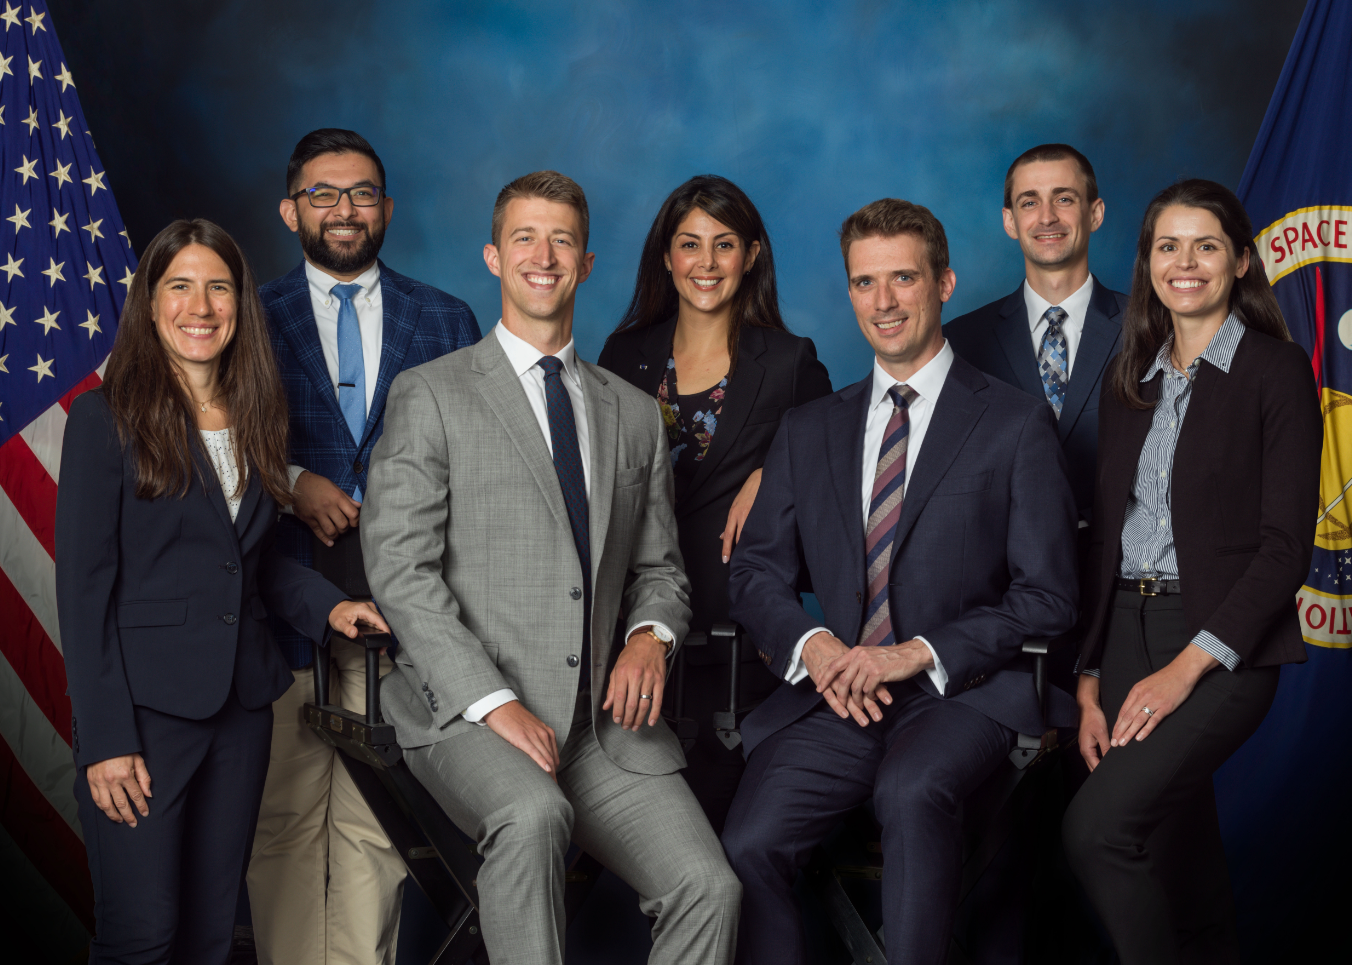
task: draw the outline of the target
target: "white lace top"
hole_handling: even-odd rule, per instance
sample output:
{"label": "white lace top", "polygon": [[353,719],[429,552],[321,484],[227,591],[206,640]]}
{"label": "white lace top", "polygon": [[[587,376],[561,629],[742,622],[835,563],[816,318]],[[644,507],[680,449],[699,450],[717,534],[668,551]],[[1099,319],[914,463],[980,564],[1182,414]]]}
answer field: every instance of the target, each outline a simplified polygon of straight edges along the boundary
{"label": "white lace top", "polygon": [[243,498],[243,488],[239,486],[240,474],[235,459],[231,439],[231,430],[227,429],[211,431],[200,430],[207,453],[219,479],[229,510],[232,522],[236,517]]}

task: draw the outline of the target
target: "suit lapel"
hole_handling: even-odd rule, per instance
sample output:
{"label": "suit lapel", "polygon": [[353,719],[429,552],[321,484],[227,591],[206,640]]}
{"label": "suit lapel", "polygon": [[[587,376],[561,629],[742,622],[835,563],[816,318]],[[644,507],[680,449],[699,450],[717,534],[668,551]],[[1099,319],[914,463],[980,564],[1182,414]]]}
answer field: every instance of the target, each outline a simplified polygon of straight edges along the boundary
{"label": "suit lapel", "polygon": [[[1107,425],[1104,434],[1105,448],[1100,451],[1098,478],[1105,481],[1104,504],[1115,517],[1103,520],[1103,533],[1120,533],[1131,487],[1135,478],[1142,450],[1151,426],[1155,409],[1130,409],[1114,401],[1121,428],[1115,423]],[[1158,373],[1141,387],[1141,395],[1144,400],[1153,403],[1159,398],[1163,377],[1162,373]],[[1111,416],[1106,412],[1099,417],[1106,422]],[[1195,401],[1195,397],[1189,404],[1190,411]],[[1185,419],[1184,432],[1189,423]],[[1115,438],[1111,445],[1106,441]]]}
{"label": "suit lapel", "polygon": [[871,370],[868,378],[842,391],[838,401],[827,415],[828,435],[826,441],[827,461],[843,523],[842,531],[847,541],[846,559],[858,560],[860,579],[864,574],[864,541],[862,491],[863,444],[873,378]]}
{"label": "suit lapel", "polygon": [[397,276],[380,263],[382,310],[382,340],[378,378],[363,435],[363,443],[380,419],[392,380],[402,371],[405,357],[420,314],[419,304],[404,291],[401,285],[402,276]]}
{"label": "suit lapel", "polygon": [[500,423],[528,468],[557,522],[567,531],[572,530],[552,457],[526,395],[496,336],[484,338],[472,348],[474,353],[473,370],[483,375],[476,387]]}
{"label": "suit lapel", "polygon": [[763,332],[753,328],[743,329],[740,340],[737,367],[728,380],[724,399],[713,436],[704,457],[691,481],[683,502],[686,513],[700,506],[697,493],[713,475],[722,461],[734,446],[756,401],[766,371],[756,358],[766,350]]}
{"label": "suit lapel", "polygon": [[[231,519],[225,496],[214,468],[205,454],[198,447],[194,447],[193,460],[197,470],[201,476],[206,491],[204,495],[217,514],[227,531],[229,539],[238,557],[239,553],[239,542],[235,524]],[[258,484],[251,481],[249,488],[253,488]],[[242,518],[243,505],[238,516]]]}
{"label": "suit lapel", "polygon": [[306,376],[311,382],[316,394],[328,408],[332,416],[341,424],[346,425],[324,357],[313,313],[308,283],[303,265],[287,276],[279,298],[271,307],[271,315],[278,331],[287,342]]}
{"label": "suit lapel", "polygon": [[1005,299],[999,310],[1001,321],[996,327],[996,334],[1016,379],[1017,386],[1035,397],[1046,399],[1045,391],[1038,368],[1036,353],[1033,349],[1027,309],[1021,285],[1016,291]]}
{"label": "suit lapel", "polygon": [[638,379],[635,385],[647,394],[656,397],[658,388],[664,376],[670,355],[676,321],[674,317],[667,322],[649,326],[644,336],[639,342],[637,351],[640,357]]}
{"label": "suit lapel", "polygon": [[263,489],[261,480],[257,473],[249,473],[244,494],[234,522],[234,528],[238,537],[242,537],[248,525],[260,502]]}
{"label": "suit lapel", "polygon": [[985,379],[973,368],[959,358],[955,358],[936,405],[912,474],[906,483],[901,512],[893,543],[893,560],[900,556],[899,549],[937,486],[962,448],[986,407],[973,392],[986,385]]}
{"label": "suit lapel", "polygon": [[1058,424],[1059,437],[1063,441],[1067,438],[1099,383],[1101,374],[1117,346],[1121,332],[1118,307],[1110,292],[1094,278],[1091,298],[1075,358],[1067,396]]}
{"label": "suit lapel", "polygon": [[591,466],[588,506],[588,523],[593,580],[599,567],[610,521],[616,468],[618,464],[618,415],[616,394],[604,376],[603,370],[578,360],[578,365],[586,408]]}

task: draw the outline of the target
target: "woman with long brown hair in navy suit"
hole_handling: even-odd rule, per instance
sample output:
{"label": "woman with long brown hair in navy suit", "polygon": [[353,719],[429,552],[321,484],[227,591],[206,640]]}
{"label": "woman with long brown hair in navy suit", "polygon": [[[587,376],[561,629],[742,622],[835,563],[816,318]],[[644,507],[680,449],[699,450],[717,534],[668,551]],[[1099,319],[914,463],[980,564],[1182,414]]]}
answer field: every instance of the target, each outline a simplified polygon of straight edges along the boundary
{"label": "woman with long brown hair in navy suit", "polygon": [[1109,932],[1123,965],[1239,961],[1233,905],[1212,788],[1212,773],[1258,728],[1274,698],[1281,664],[1306,660],[1294,599],[1310,566],[1318,502],[1322,428],[1310,358],[1289,334],[1254,245],[1252,225],[1234,193],[1214,182],[1188,179],[1164,190],[1149,205],[1142,225],[1120,356],[1113,362],[1102,394],[1095,505],[1081,611],[1089,626],[1078,655],[1079,747],[1092,773],[1068,809],[1063,830],[1069,860]]}
{"label": "woman with long brown hair in navy suit", "polygon": [[[674,472],[678,537],[691,587],[692,630],[708,632],[712,625],[728,621],[728,562],[755,497],[766,453],[785,411],[832,392],[829,377],[810,339],[790,334],[780,314],[771,242],[757,208],[736,184],[720,176],[698,175],[680,186],[666,199],[653,222],[643,247],[632,301],[597,362],[658,399],[668,434]],[[684,773],[717,833],[721,829],[744,766],[739,748],[725,748],[715,734],[712,713],[725,708],[728,697],[728,652],[720,645],[686,651],[685,715],[700,727]],[[780,682],[752,657],[741,666],[743,702],[763,697]]]}
{"label": "woman with long brown hair in navy suit", "polygon": [[56,572],[59,619],[72,706],[76,794],[94,888],[96,924],[90,962],[223,964],[229,958],[235,910],[269,760],[272,703],[293,680],[265,619],[273,611],[318,642],[334,629],[354,638],[358,618],[385,629],[373,606],[351,602],[324,578],[271,549],[277,506],[291,500],[286,471],[286,406],[252,275],[237,244],[217,225],[201,220],[174,222],[151,241],[133,277],[102,387],[76,398],[67,421],[56,520]]}

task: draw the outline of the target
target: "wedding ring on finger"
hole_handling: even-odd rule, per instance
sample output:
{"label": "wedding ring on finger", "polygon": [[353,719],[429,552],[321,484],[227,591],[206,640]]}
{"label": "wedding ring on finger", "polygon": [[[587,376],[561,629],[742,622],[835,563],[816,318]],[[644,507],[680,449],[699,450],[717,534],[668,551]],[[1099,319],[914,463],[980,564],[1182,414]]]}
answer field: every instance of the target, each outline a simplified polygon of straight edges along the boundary
{"label": "wedding ring on finger", "polygon": [[1153,717],[1154,712],[1147,707],[1143,706],[1141,711],[1149,717]]}
{"label": "wedding ring on finger", "polygon": [[650,700],[652,699],[651,695],[641,694],[639,696],[639,700]]}

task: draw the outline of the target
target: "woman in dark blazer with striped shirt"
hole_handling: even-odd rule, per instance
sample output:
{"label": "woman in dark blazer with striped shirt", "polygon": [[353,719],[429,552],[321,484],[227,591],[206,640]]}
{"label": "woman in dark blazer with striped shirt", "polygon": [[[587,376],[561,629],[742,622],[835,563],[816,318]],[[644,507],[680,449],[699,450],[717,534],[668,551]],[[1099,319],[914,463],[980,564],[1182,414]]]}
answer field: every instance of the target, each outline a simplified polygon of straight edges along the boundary
{"label": "woman in dark blazer with striped shirt", "polygon": [[[728,622],[728,562],[758,489],[764,457],[786,410],[831,393],[830,379],[810,339],[790,334],[780,315],[771,243],[758,211],[743,191],[726,178],[705,174],[688,180],[666,199],[647,234],[631,304],[602,351],[598,363],[658,399],[667,431],[674,472],[678,537],[691,587],[692,630],[707,632],[713,624]],[[712,715],[728,703],[728,653],[722,646],[686,650],[685,714],[700,727],[684,773],[717,833],[721,828],[745,764],[739,749],[724,748],[714,732]],[[763,697],[779,683],[754,656],[740,665],[742,699],[749,702]]]}
{"label": "woman in dark blazer with striped shirt", "polygon": [[1067,811],[1063,831],[1068,857],[1110,934],[1123,965],[1239,961],[1233,906],[1212,789],[1212,774],[1260,725],[1275,695],[1280,665],[1306,660],[1294,599],[1309,569],[1318,503],[1322,427],[1310,358],[1290,337],[1253,242],[1251,223],[1233,192],[1214,182],[1189,179],[1164,190],[1149,204],[1141,230],[1121,353],[1112,364],[1101,399],[1096,498],[1081,610],[1088,627],[1078,657],[1079,747],[1092,772]]}
{"label": "woman in dark blazer with striped shirt", "polygon": [[73,713],[75,792],[94,887],[96,927],[90,963],[182,963],[224,965],[230,955],[235,910],[269,761],[273,701],[292,683],[292,675],[271,635],[266,618],[273,611],[318,642],[333,628],[353,638],[357,618],[385,627],[371,605],[355,603],[314,572],[272,549],[277,505],[288,501],[285,400],[252,276],[240,249],[222,228],[202,220],[174,222],[150,242],[132,279],[103,386],[74,400],[66,426],[56,518],[56,577],[59,619]]}

